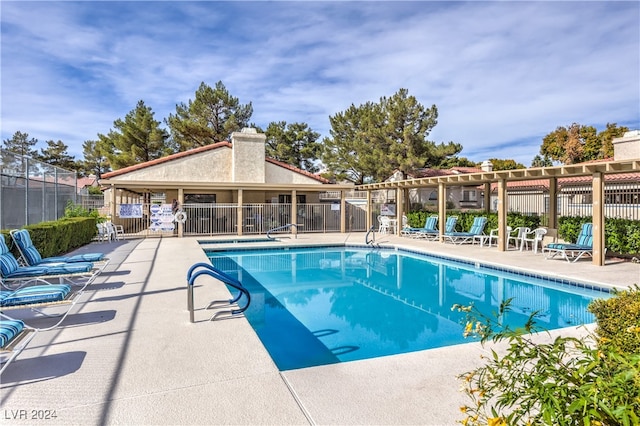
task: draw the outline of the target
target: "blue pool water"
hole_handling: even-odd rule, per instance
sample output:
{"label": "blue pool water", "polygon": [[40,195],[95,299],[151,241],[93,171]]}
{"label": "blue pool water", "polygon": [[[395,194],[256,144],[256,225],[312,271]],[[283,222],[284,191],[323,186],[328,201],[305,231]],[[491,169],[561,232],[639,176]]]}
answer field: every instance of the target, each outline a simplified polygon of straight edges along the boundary
{"label": "blue pool water", "polygon": [[533,311],[541,311],[536,323],[548,330],[593,322],[594,318],[587,310],[587,305],[595,298],[610,297],[605,291],[550,281],[542,278],[482,267],[476,264],[454,261],[401,250],[345,247],[325,247],[226,251],[222,252],[206,251],[213,265],[239,280],[251,292],[252,302],[245,315],[280,370],[287,370],[409,352],[470,342],[463,335],[463,313],[450,310],[454,304],[467,305],[471,303],[487,316],[497,311],[501,301],[512,297],[511,310],[502,319],[513,327],[523,325]]}

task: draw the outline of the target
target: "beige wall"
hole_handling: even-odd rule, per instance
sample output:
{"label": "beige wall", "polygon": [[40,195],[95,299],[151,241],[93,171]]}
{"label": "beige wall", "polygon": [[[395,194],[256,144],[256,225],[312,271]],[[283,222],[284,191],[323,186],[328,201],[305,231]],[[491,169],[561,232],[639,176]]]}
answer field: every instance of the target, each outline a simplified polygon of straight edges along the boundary
{"label": "beige wall", "polygon": [[246,128],[239,132],[232,133],[232,175],[231,177],[233,182],[242,182],[261,183],[270,182],[266,179],[265,172],[265,145],[266,135],[257,133],[255,128]]}
{"label": "beige wall", "polygon": [[640,158],[640,130],[634,130],[625,133],[623,137],[613,139],[614,151],[614,160],[624,160]]}
{"label": "beige wall", "polygon": [[169,181],[216,182],[231,182],[231,149],[227,147],[222,147],[212,151],[208,151],[198,154],[172,160],[170,163],[162,163],[129,172],[125,174],[113,177],[113,180]]}
{"label": "beige wall", "polygon": [[317,180],[292,171],[280,166],[270,163],[265,163],[266,181],[273,184],[315,184],[322,185],[322,183]]}

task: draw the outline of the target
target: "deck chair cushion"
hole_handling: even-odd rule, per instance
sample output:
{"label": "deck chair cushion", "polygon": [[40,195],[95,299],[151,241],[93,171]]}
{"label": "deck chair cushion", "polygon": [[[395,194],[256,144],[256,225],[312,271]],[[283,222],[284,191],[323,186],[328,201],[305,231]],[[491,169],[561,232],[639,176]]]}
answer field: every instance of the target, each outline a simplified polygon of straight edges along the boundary
{"label": "deck chair cushion", "polygon": [[56,285],[38,285],[23,287],[14,291],[0,291],[0,306],[5,307],[12,306],[25,305],[39,303],[50,303],[64,300],[71,291],[71,286],[64,284],[58,284]]}
{"label": "deck chair cushion", "polygon": [[24,267],[20,266],[6,244],[3,235],[0,234],[0,272],[3,278],[14,278],[35,277],[45,275],[57,275],[83,273],[90,272],[93,268],[93,264],[88,262],[80,263],[66,263]]}
{"label": "deck chair cushion", "polygon": [[10,251],[4,240],[4,236],[0,233],[0,272],[3,278],[9,278],[24,277],[28,276],[43,275],[46,273],[46,269],[41,267],[21,267]]}
{"label": "deck chair cushion", "polygon": [[93,268],[93,264],[88,262],[77,262],[75,263],[44,264],[36,266],[36,268],[42,268],[46,271],[45,274],[48,275],[61,275],[68,274],[85,273],[90,272]]}
{"label": "deck chair cushion", "polygon": [[25,229],[17,230],[11,232],[12,237],[17,245],[28,264],[32,266],[39,265],[45,263],[66,263],[89,262],[97,262],[104,259],[104,254],[100,253],[92,253],[70,256],[49,257],[43,258],[38,250],[34,245],[30,236],[29,231]]}
{"label": "deck chair cushion", "polygon": [[19,320],[14,320],[2,319],[0,322],[0,348],[4,348],[23,330],[25,326],[23,322]]}

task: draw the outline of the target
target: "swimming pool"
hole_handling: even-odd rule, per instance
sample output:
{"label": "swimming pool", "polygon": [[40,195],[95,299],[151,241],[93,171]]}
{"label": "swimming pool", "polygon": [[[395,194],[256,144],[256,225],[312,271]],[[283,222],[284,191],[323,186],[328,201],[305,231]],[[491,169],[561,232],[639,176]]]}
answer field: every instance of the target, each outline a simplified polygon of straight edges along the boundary
{"label": "swimming pool", "polygon": [[251,304],[245,315],[280,370],[285,370],[371,358],[465,343],[471,340],[463,338],[463,313],[451,311],[453,304],[467,305],[472,303],[482,312],[489,315],[497,310],[501,301],[512,297],[511,311],[501,319],[512,326],[522,325],[533,311],[541,311],[537,323],[548,330],[593,322],[594,318],[586,309],[591,300],[610,296],[607,291],[545,279],[539,276],[527,276],[508,271],[401,250],[336,246],[328,247],[247,249],[231,251],[205,250],[215,266],[242,282],[252,295]]}
{"label": "swimming pool", "polygon": [[245,238],[241,239],[237,238],[230,239],[206,240],[198,240],[199,245],[204,245],[213,244],[211,245],[220,244],[228,244],[249,243],[256,243],[273,242],[277,242],[278,240],[274,238]]}

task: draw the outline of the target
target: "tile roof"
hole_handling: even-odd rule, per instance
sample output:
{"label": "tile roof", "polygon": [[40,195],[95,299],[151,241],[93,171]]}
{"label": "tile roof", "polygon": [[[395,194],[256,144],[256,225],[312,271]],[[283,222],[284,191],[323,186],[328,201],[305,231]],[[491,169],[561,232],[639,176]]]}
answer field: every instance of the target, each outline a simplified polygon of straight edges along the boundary
{"label": "tile roof", "polygon": [[[534,180],[507,181],[507,187],[513,189],[549,189],[549,179],[536,179]],[[640,173],[621,173],[615,174],[605,175],[605,182],[610,183],[636,183],[640,182]],[[566,186],[573,186],[591,184],[592,180],[592,176],[573,176],[575,177],[559,178],[557,180],[559,187]],[[491,183],[491,189],[493,192],[497,187],[497,183]]]}
{"label": "tile roof", "polygon": [[134,171],[161,164],[172,161],[179,158],[182,158],[223,147],[231,148],[231,143],[227,141],[212,144],[177,153],[164,157],[152,160],[106,173],[102,174],[101,179],[107,179]]}
{"label": "tile roof", "polygon": [[321,176],[298,168],[290,165],[269,157],[266,157],[265,160],[270,163],[284,168],[299,174],[301,174],[318,181],[324,183],[332,183],[327,179]]}
{"label": "tile roof", "polygon": [[[226,141],[216,143],[173,154],[168,156],[152,160],[106,173],[101,176],[103,179],[107,179],[125,174],[130,172],[165,163],[181,158],[221,148],[232,148],[232,144]],[[266,157],[265,160],[270,163],[287,169],[294,172],[316,180],[323,183],[330,183],[330,181],[320,176],[298,168],[279,161],[272,158]]]}

